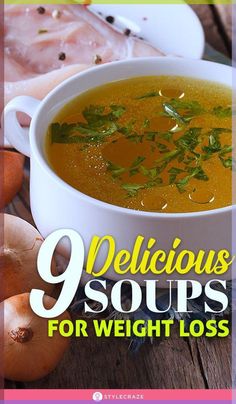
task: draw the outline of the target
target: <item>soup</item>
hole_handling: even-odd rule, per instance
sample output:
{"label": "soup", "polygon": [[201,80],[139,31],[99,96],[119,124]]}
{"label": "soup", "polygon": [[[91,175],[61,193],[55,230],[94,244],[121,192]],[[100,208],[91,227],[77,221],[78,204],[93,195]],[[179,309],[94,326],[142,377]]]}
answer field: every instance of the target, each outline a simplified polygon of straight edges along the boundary
{"label": "soup", "polygon": [[110,83],[85,92],[67,104],[54,119],[48,130],[46,141],[46,152],[49,163],[59,177],[76,189],[96,199],[127,208],[138,210],[168,213],[210,210],[227,206],[232,203],[232,132],[231,90],[227,87],[206,81],[180,77],[155,76],[134,78]]}

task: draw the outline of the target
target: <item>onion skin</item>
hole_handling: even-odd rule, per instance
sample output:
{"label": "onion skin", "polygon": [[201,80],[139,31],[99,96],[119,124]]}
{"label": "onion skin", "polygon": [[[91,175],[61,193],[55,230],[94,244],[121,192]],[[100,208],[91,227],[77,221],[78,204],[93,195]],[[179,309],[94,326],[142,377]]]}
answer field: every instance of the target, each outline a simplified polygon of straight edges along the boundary
{"label": "onion skin", "polygon": [[3,179],[3,194],[0,200],[0,209],[1,209],[11,202],[14,197],[19,191],[21,188],[23,180],[23,169],[25,158],[22,154],[12,151],[2,150],[0,151],[1,155],[0,158],[3,157],[3,174],[4,172]]}
{"label": "onion skin", "polygon": [[[42,244],[43,239],[38,231],[33,226],[22,219],[12,215],[4,214],[4,243],[3,248],[0,246],[0,278],[2,279],[1,284],[1,300],[25,292],[30,292],[33,288],[42,289],[46,294],[50,295],[54,289],[54,285],[47,283],[40,278],[37,269],[37,258],[39,249]],[[55,262],[53,259],[51,269],[53,275],[58,275]]]}
{"label": "onion skin", "polygon": [[[52,337],[48,337],[47,333],[48,327],[48,320],[37,316],[31,309],[29,302],[29,292],[23,294],[11,297],[0,304],[0,311],[4,310],[4,333],[1,343],[3,350],[3,360],[4,378],[11,380],[25,382],[37,380],[42,378],[50,373],[58,364],[69,345],[70,339],[61,336],[57,330]],[[56,300],[48,296],[44,296],[44,304],[46,308],[50,308],[55,304]],[[59,321],[67,319],[70,320],[69,312],[65,312],[57,318]]]}

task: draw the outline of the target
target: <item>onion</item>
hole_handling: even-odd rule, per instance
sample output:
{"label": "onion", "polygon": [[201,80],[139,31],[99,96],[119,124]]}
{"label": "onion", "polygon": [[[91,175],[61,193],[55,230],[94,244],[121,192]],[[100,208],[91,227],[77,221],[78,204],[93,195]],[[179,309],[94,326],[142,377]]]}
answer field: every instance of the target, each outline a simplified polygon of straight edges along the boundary
{"label": "onion", "polygon": [[[2,292],[1,296],[3,300],[11,296],[25,292],[30,292],[32,288],[36,288],[44,290],[49,296],[54,288],[54,286],[42,280],[37,271],[37,258],[38,252],[43,240],[39,232],[31,225],[27,222],[15,216],[4,214],[4,244],[0,248],[0,277],[3,281],[1,286]],[[55,276],[57,273],[55,262],[53,261],[51,270]]]}
{"label": "onion", "polygon": [[0,150],[0,159],[3,158],[3,168],[4,166],[3,174],[4,172],[3,179],[3,194],[0,201],[0,210],[9,203],[19,191],[22,185],[23,179],[23,174],[24,156],[16,152],[4,150]]}
{"label": "onion", "polygon": [[[29,303],[29,293],[25,293],[16,296],[10,297],[0,304],[0,312],[2,316],[4,311],[4,326],[3,341],[1,341],[3,356],[3,365],[5,378],[17,381],[31,381],[39,379],[45,376],[54,369],[62,357],[69,344],[70,339],[62,336],[56,331],[52,337],[48,337],[47,333],[48,325],[48,320],[37,316],[32,310]],[[48,296],[44,296],[44,306],[49,309],[55,304],[56,300]],[[56,319],[60,320],[70,319],[69,313],[65,312]]]}

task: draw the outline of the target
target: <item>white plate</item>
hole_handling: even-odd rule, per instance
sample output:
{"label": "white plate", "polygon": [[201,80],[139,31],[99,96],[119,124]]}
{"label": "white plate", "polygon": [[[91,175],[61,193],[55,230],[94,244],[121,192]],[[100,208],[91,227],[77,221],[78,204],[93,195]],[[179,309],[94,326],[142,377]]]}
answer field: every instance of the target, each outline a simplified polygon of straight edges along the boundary
{"label": "white plate", "polygon": [[202,26],[197,16],[191,8],[191,7],[185,4],[158,4],[154,5],[150,4],[130,4],[120,5],[122,4],[106,5],[101,4],[89,6],[90,10],[96,13],[102,13],[103,17],[111,16],[115,17],[114,26],[123,30],[127,28],[131,29],[132,33],[142,37],[168,55],[173,55],[196,59],[201,59],[203,54],[205,44],[204,33]]}

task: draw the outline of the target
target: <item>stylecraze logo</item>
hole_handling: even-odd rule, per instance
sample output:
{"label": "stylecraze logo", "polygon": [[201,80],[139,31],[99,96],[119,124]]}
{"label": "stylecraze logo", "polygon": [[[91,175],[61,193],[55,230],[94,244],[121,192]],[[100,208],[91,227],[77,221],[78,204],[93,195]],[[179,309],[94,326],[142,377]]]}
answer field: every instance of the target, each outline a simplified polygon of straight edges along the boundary
{"label": "stylecraze logo", "polygon": [[103,394],[99,392],[94,392],[92,397],[94,401],[98,401],[97,402],[102,400],[103,398]]}
{"label": "stylecraze logo", "polygon": [[112,393],[108,393],[94,392],[92,396],[93,400],[98,402],[104,400],[125,400],[123,401],[132,400],[144,400],[144,396],[143,394],[129,393],[123,393],[125,394],[120,393],[116,394]]}

